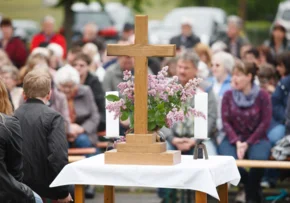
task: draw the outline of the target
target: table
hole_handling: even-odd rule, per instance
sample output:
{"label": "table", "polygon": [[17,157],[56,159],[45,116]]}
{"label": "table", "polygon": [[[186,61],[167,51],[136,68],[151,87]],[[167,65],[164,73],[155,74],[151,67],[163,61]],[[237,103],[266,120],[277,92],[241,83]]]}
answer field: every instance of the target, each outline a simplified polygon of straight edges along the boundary
{"label": "table", "polygon": [[63,168],[63,169],[49,187],[55,187],[65,185],[75,185],[75,203],[84,203],[84,190],[82,185],[105,185],[104,191],[105,203],[114,203],[114,186],[142,187],[165,188],[190,189],[196,191],[196,202],[201,203],[207,203],[207,194],[208,194],[224,203],[228,203],[228,182],[236,186],[240,180],[240,175],[234,158],[229,156],[210,156],[208,160],[193,160],[193,156],[185,155],[182,156],[182,161],[180,164],[172,166],[155,166],[133,165],[108,165],[104,164],[104,155],[100,154],[80,161],[69,164]]}

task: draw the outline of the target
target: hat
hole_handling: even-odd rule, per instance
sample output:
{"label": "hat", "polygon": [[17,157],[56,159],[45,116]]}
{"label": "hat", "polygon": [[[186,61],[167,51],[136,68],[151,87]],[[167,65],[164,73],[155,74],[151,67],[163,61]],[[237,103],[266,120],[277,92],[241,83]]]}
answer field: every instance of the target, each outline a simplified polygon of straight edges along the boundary
{"label": "hat", "polygon": [[129,31],[134,30],[134,25],[130,23],[125,23],[124,28],[123,26],[123,31]]}
{"label": "hat", "polygon": [[182,17],[181,21],[181,25],[186,25],[193,26],[193,22],[192,19],[191,19],[187,17]]}

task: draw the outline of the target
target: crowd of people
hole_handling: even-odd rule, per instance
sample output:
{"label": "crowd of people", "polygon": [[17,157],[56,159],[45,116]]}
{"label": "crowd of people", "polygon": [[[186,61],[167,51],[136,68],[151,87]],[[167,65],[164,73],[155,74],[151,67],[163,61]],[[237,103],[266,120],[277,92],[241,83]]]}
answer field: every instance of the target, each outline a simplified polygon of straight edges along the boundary
{"label": "crowd of people", "polygon": [[[74,41],[70,49],[67,49],[65,38],[55,30],[55,19],[47,15],[43,20],[41,33],[34,36],[29,47],[13,34],[13,26],[10,19],[3,18],[0,25],[3,35],[0,43],[0,182],[7,181],[5,189],[0,185],[0,199],[13,200],[21,198],[28,202],[43,202],[39,196],[67,203],[72,200],[69,187],[61,187],[54,189],[48,187],[51,182],[67,163],[67,147],[79,148],[96,147],[100,136],[106,130],[105,107],[105,92],[118,90],[117,85],[123,81],[123,71],[128,70],[134,74],[134,59],[126,56],[112,57],[106,56],[106,45],[104,39],[98,35],[98,26],[92,23],[84,26],[82,38]],[[270,37],[262,46],[254,47],[242,32],[243,22],[238,16],[229,16],[228,21],[228,28],[226,37],[215,42],[211,46],[201,43],[199,37],[194,34],[190,19],[181,20],[181,34],[171,39],[169,43],[176,44],[177,56],[172,58],[148,57],[148,69],[151,74],[156,74],[164,66],[168,66],[168,77],[178,76],[179,81],[183,85],[193,78],[200,77],[203,81],[199,88],[208,93],[208,132],[211,139],[205,143],[210,155],[229,155],[237,159],[268,160],[273,146],[290,132],[290,62],[290,49],[286,35],[286,29],[280,24],[275,24]],[[262,193],[261,186],[273,185],[277,181],[278,171],[253,168],[249,171],[239,168],[244,189],[238,197],[241,202],[254,203],[262,203]],[[171,129],[165,128],[161,129],[166,138],[168,148],[181,150],[183,154],[191,154],[196,143],[190,136],[194,136],[193,119],[189,118],[182,123],[178,123]],[[134,25],[126,24],[120,36],[119,44],[134,44]],[[164,189],[159,189],[159,197],[164,197]],[[187,105],[194,107],[194,97]],[[120,128],[125,132],[127,125],[123,124]],[[101,153],[101,149],[97,149],[97,153]]]}

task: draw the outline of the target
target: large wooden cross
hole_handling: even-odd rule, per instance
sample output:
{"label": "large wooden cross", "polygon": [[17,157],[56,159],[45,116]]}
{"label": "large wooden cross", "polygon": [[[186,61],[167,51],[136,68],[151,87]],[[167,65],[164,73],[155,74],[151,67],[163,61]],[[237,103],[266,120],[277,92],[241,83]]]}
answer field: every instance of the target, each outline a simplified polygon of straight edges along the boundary
{"label": "large wooden cross", "polygon": [[148,94],[148,72],[147,57],[154,56],[175,56],[175,52],[176,50],[175,45],[148,45],[148,16],[138,15],[135,18],[135,43],[131,45],[107,45],[107,54],[111,56],[127,56],[134,57],[134,81],[135,85],[134,106],[134,134],[126,134],[126,143],[118,143],[116,146],[117,150],[110,150],[105,153],[105,164],[127,164],[150,165],[171,165],[180,163],[181,159],[181,151],[166,151],[166,142],[156,142],[156,134],[152,134],[148,133],[147,120],[148,104],[147,106]]}
{"label": "large wooden cross", "polygon": [[131,45],[108,45],[107,50],[107,55],[112,56],[129,56],[134,57],[135,61],[134,70],[135,92],[134,115],[134,134],[147,134],[147,106],[148,88],[147,90],[148,72],[147,57],[154,56],[175,56],[175,45],[148,45],[148,17],[144,15],[137,15],[135,18],[135,44]]}

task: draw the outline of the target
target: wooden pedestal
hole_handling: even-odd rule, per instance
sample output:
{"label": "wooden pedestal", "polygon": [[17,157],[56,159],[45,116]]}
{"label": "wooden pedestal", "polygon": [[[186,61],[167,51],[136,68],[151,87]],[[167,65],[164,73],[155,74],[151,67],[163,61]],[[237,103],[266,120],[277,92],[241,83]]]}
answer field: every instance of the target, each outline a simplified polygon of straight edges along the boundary
{"label": "wooden pedestal", "polygon": [[156,142],[156,134],[152,134],[136,135],[130,134],[126,136],[126,143],[118,143],[116,149],[105,152],[105,164],[118,164],[141,165],[173,165],[177,164],[181,162],[181,151],[166,151],[166,142]]}

